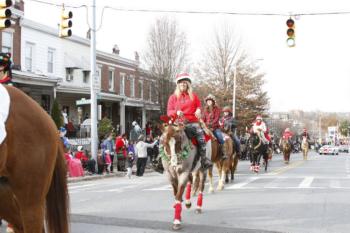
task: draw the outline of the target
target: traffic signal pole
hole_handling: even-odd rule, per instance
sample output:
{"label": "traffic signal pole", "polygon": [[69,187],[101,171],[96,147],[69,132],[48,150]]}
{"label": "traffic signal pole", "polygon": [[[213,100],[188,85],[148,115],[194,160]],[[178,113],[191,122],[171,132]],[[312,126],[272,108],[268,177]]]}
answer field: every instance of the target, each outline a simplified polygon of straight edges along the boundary
{"label": "traffic signal pole", "polygon": [[97,161],[98,145],[97,122],[97,97],[96,93],[98,86],[98,78],[96,72],[96,0],[92,0],[92,12],[91,27],[90,31],[91,35],[90,40],[90,64],[91,68],[90,79],[90,87],[91,111],[91,155],[94,160]]}

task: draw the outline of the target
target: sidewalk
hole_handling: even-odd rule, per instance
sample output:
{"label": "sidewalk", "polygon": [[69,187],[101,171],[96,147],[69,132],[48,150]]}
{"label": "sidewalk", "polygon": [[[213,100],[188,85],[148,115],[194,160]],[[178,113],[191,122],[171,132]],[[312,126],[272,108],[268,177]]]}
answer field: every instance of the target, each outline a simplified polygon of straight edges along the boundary
{"label": "sidewalk", "polygon": [[[83,181],[87,181],[101,179],[115,177],[125,177],[126,173],[127,172],[114,171],[113,173],[105,174],[94,174],[90,175],[86,174],[85,176],[79,177],[68,177],[68,183],[74,183]],[[144,173],[148,173],[155,172],[154,170],[150,168],[146,168]],[[136,173],[136,170],[133,170],[133,175],[137,174]]]}

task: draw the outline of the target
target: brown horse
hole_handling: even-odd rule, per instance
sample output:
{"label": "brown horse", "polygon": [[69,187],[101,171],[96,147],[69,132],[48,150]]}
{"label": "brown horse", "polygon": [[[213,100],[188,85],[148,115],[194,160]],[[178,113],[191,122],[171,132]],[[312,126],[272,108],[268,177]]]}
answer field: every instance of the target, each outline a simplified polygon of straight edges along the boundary
{"label": "brown horse", "polygon": [[57,128],[51,118],[36,102],[19,90],[13,87],[6,87],[10,98],[10,105],[9,114],[5,124],[7,136],[0,146],[0,217],[13,224],[16,233],[36,233],[45,232],[44,227],[44,216],[47,222],[46,228],[49,233],[65,233],[69,232],[68,225],[68,209],[69,205],[68,196],[66,174],[67,176],[65,160],[63,154],[62,144],[59,137]]}
{"label": "brown horse", "polygon": [[282,137],[281,142],[282,152],[284,156],[284,163],[287,164],[289,163],[290,159],[290,155],[292,151],[292,146],[291,142],[287,139],[283,139]]}
{"label": "brown horse", "polygon": [[184,126],[170,125],[165,125],[161,139],[160,155],[162,159],[162,163],[173,189],[173,193],[175,197],[175,205],[174,203],[175,213],[173,225],[173,230],[179,230],[181,227],[182,200],[186,185],[188,189],[186,195],[186,207],[190,209],[191,205],[189,200],[191,192],[191,183],[189,179],[191,172],[195,172],[191,176],[196,177],[196,172],[199,172],[199,188],[200,192],[198,196],[196,213],[201,213],[201,209],[203,200],[203,192],[206,175],[206,170],[203,170],[200,166],[200,162],[194,160],[197,152],[197,147],[193,146],[191,141],[186,135],[184,131]]}
{"label": "brown horse", "polygon": [[309,143],[308,142],[307,137],[304,136],[302,140],[301,148],[302,148],[303,155],[303,159],[306,160],[307,160],[308,151],[309,147]]}
{"label": "brown horse", "polygon": [[[217,190],[224,190],[224,182],[229,183],[229,172],[231,176],[231,181],[235,180],[234,179],[234,173],[236,169],[238,162],[238,157],[236,153],[235,154],[235,149],[234,144],[232,140],[228,135],[223,133],[225,140],[224,144],[223,144],[221,149],[218,147],[220,146],[217,140],[212,140],[211,147],[211,160],[216,166],[218,170],[219,176],[219,180]],[[208,169],[209,183],[210,185],[209,190],[210,194],[214,191],[213,184],[213,169]]]}

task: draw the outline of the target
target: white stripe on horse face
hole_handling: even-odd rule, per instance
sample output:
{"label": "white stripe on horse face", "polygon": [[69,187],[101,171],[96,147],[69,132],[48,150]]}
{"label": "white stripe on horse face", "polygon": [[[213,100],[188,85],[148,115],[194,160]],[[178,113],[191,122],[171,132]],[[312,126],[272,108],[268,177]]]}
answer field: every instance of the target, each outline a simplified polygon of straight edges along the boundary
{"label": "white stripe on horse face", "polygon": [[170,162],[171,166],[177,166],[177,158],[175,150],[175,144],[176,142],[174,138],[172,136],[169,141],[170,151],[171,157]]}

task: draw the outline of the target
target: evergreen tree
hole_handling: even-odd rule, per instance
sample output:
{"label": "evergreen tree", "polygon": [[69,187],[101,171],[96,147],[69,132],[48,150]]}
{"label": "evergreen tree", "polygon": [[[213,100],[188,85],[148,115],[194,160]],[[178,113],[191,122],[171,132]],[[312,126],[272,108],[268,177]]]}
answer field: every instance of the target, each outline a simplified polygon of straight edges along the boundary
{"label": "evergreen tree", "polygon": [[56,99],[55,99],[53,103],[52,111],[51,112],[51,116],[56,125],[58,129],[62,126],[63,126],[63,120],[59,106],[59,105]]}

